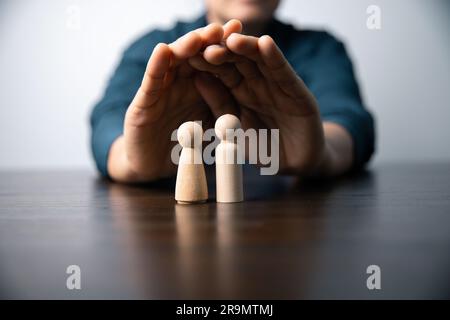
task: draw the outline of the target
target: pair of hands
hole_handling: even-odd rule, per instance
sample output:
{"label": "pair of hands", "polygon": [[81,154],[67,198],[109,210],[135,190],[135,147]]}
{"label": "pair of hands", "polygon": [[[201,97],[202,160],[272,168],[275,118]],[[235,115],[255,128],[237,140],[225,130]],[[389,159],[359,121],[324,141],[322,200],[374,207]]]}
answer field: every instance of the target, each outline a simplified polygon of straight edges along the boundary
{"label": "pair of hands", "polygon": [[170,44],[157,44],[150,58],[141,85],[127,111],[124,126],[124,134],[113,143],[108,160],[108,170],[114,180],[126,182],[149,181],[173,175],[177,170],[169,157],[174,144],[170,139],[172,131],[185,121],[201,120],[204,128],[213,127],[215,119],[225,113],[237,114],[240,118],[243,129],[254,128],[279,129],[280,139],[280,171],[301,174],[330,170],[333,154],[327,144],[316,101],[301,79],[297,75],[270,36],[255,37],[242,35],[242,24],[237,20],[232,20],[222,26],[214,22],[203,28],[192,31]]}

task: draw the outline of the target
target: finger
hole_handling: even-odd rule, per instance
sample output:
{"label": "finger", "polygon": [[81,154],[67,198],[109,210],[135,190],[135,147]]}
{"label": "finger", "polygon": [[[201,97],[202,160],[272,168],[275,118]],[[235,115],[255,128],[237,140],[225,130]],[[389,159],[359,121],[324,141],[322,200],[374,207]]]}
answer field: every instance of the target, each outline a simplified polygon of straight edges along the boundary
{"label": "finger", "polygon": [[256,129],[260,129],[267,128],[267,125],[266,125],[261,121],[260,116],[257,112],[244,106],[240,109],[240,113],[241,125],[244,130],[251,129],[249,128]]}
{"label": "finger", "polygon": [[197,33],[202,39],[203,43],[202,43],[204,47],[208,46],[209,44],[218,43],[222,41],[224,32],[223,28],[220,24],[213,22],[215,23],[211,23],[204,27],[198,28],[197,29],[190,31]]}
{"label": "finger", "polygon": [[[199,55],[189,59],[189,63],[196,69],[201,71],[208,72],[216,76],[230,89],[232,94],[237,100],[242,102],[260,113],[271,115],[273,111],[270,106],[274,104],[270,89],[267,85],[265,78],[261,73],[256,63],[244,57],[239,57],[235,63],[227,63],[216,66],[209,63]],[[245,82],[241,81],[245,78]]]}
{"label": "finger", "polygon": [[217,76],[220,80],[228,89],[236,100],[249,105],[255,105],[256,98],[254,95],[253,91],[249,89],[249,86],[243,85],[242,76],[235,66],[232,64],[227,64],[220,66],[215,66],[208,63],[200,56],[197,56],[189,59],[189,63],[195,68],[200,71],[207,72]]}
{"label": "finger", "polygon": [[[206,60],[210,63],[217,65],[224,63],[231,60],[232,55],[224,43],[219,44],[214,44],[207,47],[204,51],[204,56]],[[223,35],[223,40],[226,40],[231,34],[236,33],[242,33],[242,23],[236,19],[232,19],[226,23],[223,27],[224,34]]]}
{"label": "finger", "polygon": [[227,38],[226,43],[227,48],[231,51],[235,53],[246,57],[258,63],[262,62],[259,52],[258,43],[258,37],[248,36],[236,33],[233,33]]}
{"label": "finger", "polygon": [[[243,56],[233,54],[233,59],[234,63],[223,64],[222,66],[234,65],[242,77],[245,81],[242,82],[247,89],[247,96],[249,92],[251,92],[250,103],[248,103],[249,108],[251,108],[262,114],[272,115],[274,110],[270,107],[274,105],[274,100],[272,96],[272,91],[265,76],[260,70],[257,63]],[[235,92],[232,93],[237,97]]]}
{"label": "finger", "polygon": [[166,75],[169,70],[171,57],[171,51],[167,44],[161,43],[155,47],[149,60],[146,69],[141,85],[135,98],[136,105],[143,107],[151,105],[157,100],[161,90],[163,88]]}
{"label": "finger", "polygon": [[185,59],[190,57],[194,55],[199,52],[202,46],[202,39],[200,35],[196,32],[190,32],[185,35],[181,37],[174,42],[168,45],[172,52],[174,60],[177,61]]}
{"label": "finger", "polygon": [[222,41],[224,34],[224,29],[220,24],[216,23],[212,23],[201,29],[200,30],[196,32],[199,34],[202,40],[202,49],[207,47],[208,45],[220,43]]}
{"label": "finger", "polygon": [[177,76],[181,77],[182,78],[190,78],[193,74],[195,71],[193,67],[186,61],[185,61],[181,63],[176,71]]}
{"label": "finger", "polygon": [[239,20],[235,19],[230,19],[223,27],[223,32],[224,30],[223,39],[225,40],[233,33],[241,33],[242,31],[242,24]]}
{"label": "finger", "polygon": [[246,80],[250,85],[254,82],[259,81],[264,79],[263,75],[260,71],[256,63],[248,59],[244,58],[240,58],[235,61],[235,65],[239,72]]}
{"label": "finger", "polygon": [[[273,80],[284,90],[288,90],[287,94],[301,94],[302,91],[306,89],[303,83],[284,56],[283,54],[274,41],[270,36],[265,35],[258,39],[258,44],[260,55],[268,72]],[[292,90],[293,88],[298,90]]]}
{"label": "finger", "polygon": [[217,118],[224,114],[233,114],[239,116],[238,108],[232,96],[229,91],[220,80],[213,76],[207,73],[201,72],[196,75],[195,80],[195,84],[198,91],[210,108],[214,116]]}
{"label": "finger", "polygon": [[176,66],[180,65],[183,60],[187,58],[191,57],[195,55],[207,46],[211,44],[218,43],[222,42],[223,34],[223,30],[222,26],[216,23],[212,23],[205,27],[192,31],[181,37],[174,42],[169,45],[173,53],[173,59],[171,65]]}
{"label": "finger", "polygon": [[233,53],[224,45],[220,45],[216,44],[217,45],[211,45],[206,48],[203,53],[203,56],[205,60],[211,64],[216,65],[220,65],[227,62],[231,62],[233,57]]}
{"label": "finger", "polygon": [[211,74],[215,75],[220,78],[220,79],[229,89],[233,89],[237,87],[241,83],[242,77],[239,72],[233,64],[225,64],[218,66],[208,63],[202,56],[198,55],[189,59],[189,64],[194,68],[200,71],[207,72]]}
{"label": "finger", "polygon": [[269,86],[265,77],[261,72],[257,64],[253,61],[246,58],[242,58],[235,62],[235,65],[239,72],[243,77],[250,91],[252,91],[256,100],[258,101],[257,107],[257,111],[262,114],[271,115],[273,112],[272,106],[274,105],[274,101],[272,95],[272,91]]}

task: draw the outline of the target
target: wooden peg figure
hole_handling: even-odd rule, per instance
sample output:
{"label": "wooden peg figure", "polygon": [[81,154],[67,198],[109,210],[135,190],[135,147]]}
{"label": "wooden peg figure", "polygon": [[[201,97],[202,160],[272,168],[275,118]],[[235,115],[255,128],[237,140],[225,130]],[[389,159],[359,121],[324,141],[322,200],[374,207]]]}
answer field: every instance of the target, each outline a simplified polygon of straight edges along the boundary
{"label": "wooden peg figure", "polygon": [[178,203],[183,204],[201,203],[206,201],[208,198],[207,184],[204,166],[202,156],[202,143],[203,131],[201,125],[192,121],[182,123],[177,132],[177,138],[182,148],[178,166],[175,193],[175,199]]}
{"label": "wooden peg figure", "polygon": [[217,136],[221,141],[216,148],[215,157],[216,155],[216,196],[217,202],[228,203],[244,201],[243,190],[242,164],[238,163],[238,146],[234,139],[234,133],[236,129],[240,129],[241,125],[239,120],[236,116],[229,114],[225,114],[218,118],[215,124],[215,132]]}

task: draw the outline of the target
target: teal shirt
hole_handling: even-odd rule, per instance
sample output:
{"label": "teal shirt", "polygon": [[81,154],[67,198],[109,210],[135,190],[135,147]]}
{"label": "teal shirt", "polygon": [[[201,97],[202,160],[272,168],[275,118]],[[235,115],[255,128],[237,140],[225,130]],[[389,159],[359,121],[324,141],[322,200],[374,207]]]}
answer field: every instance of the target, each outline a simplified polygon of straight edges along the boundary
{"label": "teal shirt", "polygon": [[[354,145],[354,168],[360,168],[368,162],[374,151],[374,121],[372,116],[364,106],[361,97],[351,62],[343,44],[327,32],[307,30],[297,30],[292,26],[273,19],[264,33],[270,35],[278,45],[291,65],[317,99],[319,106],[322,120],[337,123],[347,129],[353,139]],[[171,30],[154,30],[143,36],[129,46],[125,51],[122,58],[108,84],[103,96],[93,109],[90,118],[92,132],[91,137],[92,152],[98,169],[103,176],[108,176],[107,167],[107,159],[109,150],[115,139],[123,133],[123,126],[125,113],[139,87],[145,71],[146,65],[154,47],[160,42],[171,43],[186,33],[193,30],[206,25],[206,18],[203,16],[192,22],[179,22]]]}

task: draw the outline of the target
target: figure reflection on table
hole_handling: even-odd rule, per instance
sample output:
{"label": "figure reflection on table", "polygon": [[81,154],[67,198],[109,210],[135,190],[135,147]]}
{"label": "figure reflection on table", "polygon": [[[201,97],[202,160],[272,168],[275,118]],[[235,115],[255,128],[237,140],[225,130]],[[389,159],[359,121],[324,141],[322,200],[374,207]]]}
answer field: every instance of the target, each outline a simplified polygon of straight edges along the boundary
{"label": "figure reflection on table", "polygon": [[213,201],[198,205],[182,205],[174,203],[172,191],[152,187],[144,188],[108,183],[108,195],[110,200],[113,218],[121,240],[124,265],[131,287],[138,289],[138,295],[144,298],[219,298],[223,299],[240,298],[302,298],[309,285],[308,277],[298,277],[312,273],[315,265],[315,247],[309,244],[320,239],[321,231],[320,219],[327,207],[327,197],[332,191],[331,186],[314,198],[309,198],[307,189],[297,186],[292,182],[274,177],[259,185],[257,180],[247,179],[246,189],[251,190],[249,199],[242,203],[220,204]]}

